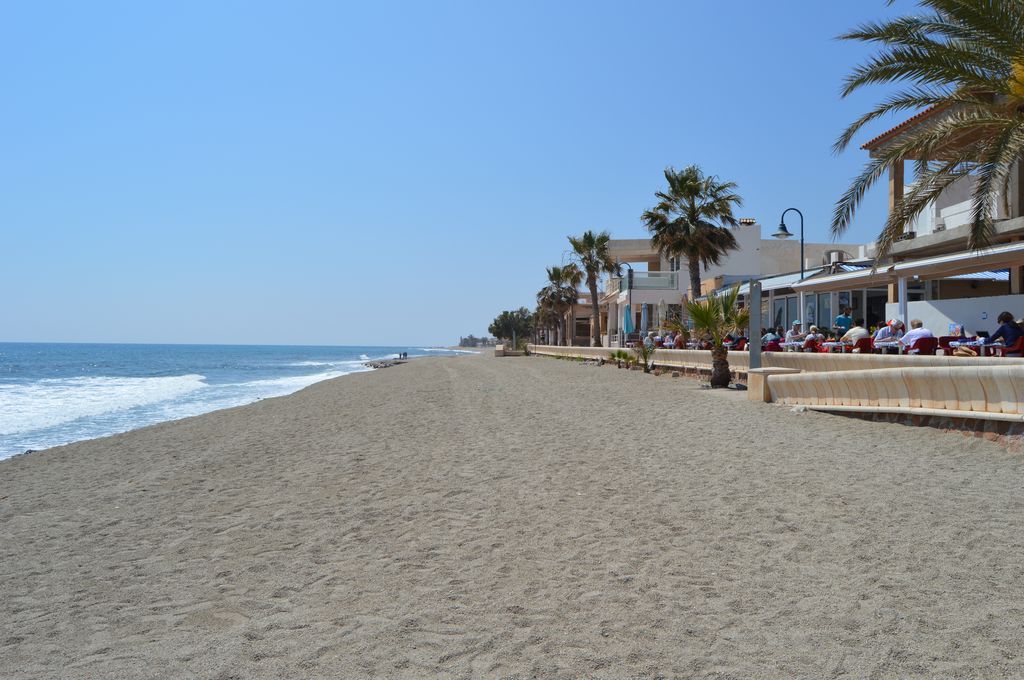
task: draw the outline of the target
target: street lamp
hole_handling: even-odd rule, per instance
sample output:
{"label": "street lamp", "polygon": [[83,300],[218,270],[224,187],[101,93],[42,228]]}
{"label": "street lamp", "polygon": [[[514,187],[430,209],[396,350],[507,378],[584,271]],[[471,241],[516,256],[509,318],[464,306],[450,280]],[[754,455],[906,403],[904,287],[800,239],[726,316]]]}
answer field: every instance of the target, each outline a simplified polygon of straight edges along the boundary
{"label": "street lamp", "polygon": [[[622,262],[616,261],[616,269],[620,276],[621,281],[621,267],[624,266],[628,269],[628,274],[626,278],[627,294],[627,305],[630,309],[630,314],[632,314],[631,303],[631,296],[633,273],[631,265],[627,262]],[[620,323],[618,328],[619,336],[619,344],[620,348],[624,346],[625,342],[624,343],[622,323]]]}
{"label": "street lamp", "polygon": [[786,214],[791,211],[796,212],[800,217],[800,280],[804,280],[804,219],[801,211],[795,208],[788,208],[781,215],[779,229],[771,235],[776,239],[783,240],[789,238],[794,235],[787,229],[784,221]]}

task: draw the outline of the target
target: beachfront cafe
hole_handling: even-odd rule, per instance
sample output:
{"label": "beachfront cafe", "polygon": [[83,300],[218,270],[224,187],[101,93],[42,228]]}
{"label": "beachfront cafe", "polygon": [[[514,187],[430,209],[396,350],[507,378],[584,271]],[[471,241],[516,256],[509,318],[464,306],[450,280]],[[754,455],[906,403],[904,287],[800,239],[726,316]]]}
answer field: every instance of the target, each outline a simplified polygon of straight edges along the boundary
{"label": "beachfront cafe", "polygon": [[1013,242],[973,252],[967,251],[881,265],[845,266],[842,271],[821,270],[791,285],[792,291],[806,301],[806,312],[814,311],[816,316],[805,315],[807,322],[814,323],[813,319],[831,319],[842,307],[844,300],[850,300],[854,318],[864,317],[867,325],[877,326],[889,319],[899,319],[908,327],[911,319],[918,319],[936,336],[973,336],[994,331],[998,325],[996,319],[1001,312],[1008,311],[1017,319],[1024,315],[1024,296],[1012,288],[1012,274],[1024,264],[1024,242]]}

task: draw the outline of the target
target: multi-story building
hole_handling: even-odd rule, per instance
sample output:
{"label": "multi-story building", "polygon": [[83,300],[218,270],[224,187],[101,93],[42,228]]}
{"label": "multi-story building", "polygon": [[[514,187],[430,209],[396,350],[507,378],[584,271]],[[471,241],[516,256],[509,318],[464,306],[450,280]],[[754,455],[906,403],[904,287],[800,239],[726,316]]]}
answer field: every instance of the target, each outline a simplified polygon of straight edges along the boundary
{"label": "multi-story building", "polygon": [[[1008,310],[1019,318],[1024,312],[1024,299],[1021,295],[1024,282],[1024,175],[1018,161],[993,207],[994,232],[991,246],[976,252],[968,250],[968,234],[972,217],[972,196],[977,178],[970,175],[961,178],[945,189],[936,199],[907,229],[893,246],[889,257],[872,268],[862,268],[855,271],[822,272],[796,285],[795,289],[807,296],[841,296],[867,311],[867,323],[878,323],[887,318],[920,318],[936,335],[945,335],[959,326],[969,333],[994,330],[996,315]],[[902,137],[925,125],[933,124],[944,113],[942,108],[930,108],[865,143],[862,148],[875,158]],[[890,210],[901,202],[906,188],[904,163],[917,159],[908,158],[891,167],[888,179]]]}
{"label": "multi-story building", "polygon": [[[599,298],[602,341],[606,346],[616,346],[623,340],[627,314],[632,317],[633,338],[644,328],[657,329],[664,321],[681,318],[684,298],[704,295],[710,290],[733,284],[798,270],[800,266],[800,242],[762,238],[761,224],[741,224],[734,232],[740,247],[726,256],[720,265],[708,267],[701,273],[701,291],[691,291],[687,262],[660,253],[652,247],[649,239],[614,239],[610,243],[611,256],[623,265],[621,275],[609,277]],[[810,271],[815,271],[826,263],[854,260],[865,257],[864,249],[859,245],[824,243],[804,243],[805,267]],[[583,344],[584,331],[589,329],[591,311],[589,305],[579,305],[575,312],[576,342]],[[788,312],[789,307],[780,289],[780,301]]]}

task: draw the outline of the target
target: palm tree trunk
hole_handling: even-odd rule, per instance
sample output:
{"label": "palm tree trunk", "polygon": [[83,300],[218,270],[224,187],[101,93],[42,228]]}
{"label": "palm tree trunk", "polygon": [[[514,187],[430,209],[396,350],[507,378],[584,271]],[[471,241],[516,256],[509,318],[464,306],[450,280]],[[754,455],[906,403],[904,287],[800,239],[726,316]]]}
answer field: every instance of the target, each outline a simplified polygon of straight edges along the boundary
{"label": "palm tree trunk", "polygon": [[701,297],[701,271],[699,258],[695,256],[691,256],[688,260],[688,266],[690,281],[690,300]]}
{"label": "palm tree trunk", "polygon": [[731,380],[730,371],[727,357],[728,349],[721,345],[715,345],[711,350],[713,360],[710,381],[711,388],[727,388]]}
{"label": "palm tree trunk", "polygon": [[601,347],[600,314],[599,302],[597,296],[597,280],[596,276],[588,276],[588,285],[590,292],[592,304],[591,332],[592,338],[592,347]]}
{"label": "palm tree trunk", "polygon": [[557,330],[558,336],[558,340],[557,344],[561,346],[568,346],[565,335],[566,331],[565,312],[564,312],[559,316]]}

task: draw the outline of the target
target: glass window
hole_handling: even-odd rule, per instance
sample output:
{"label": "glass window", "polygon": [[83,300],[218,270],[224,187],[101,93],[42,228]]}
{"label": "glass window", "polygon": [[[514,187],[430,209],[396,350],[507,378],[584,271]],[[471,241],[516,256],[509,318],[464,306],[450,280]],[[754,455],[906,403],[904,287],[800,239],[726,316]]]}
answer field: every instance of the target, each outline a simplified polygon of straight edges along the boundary
{"label": "glass window", "polygon": [[788,329],[795,320],[799,320],[799,299],[795,296],[786,297],[787,311],[787,319],[783,325]]}
{"label": "glass window", "polygon": [[804,300],[805,308],[801,320],[806,331],[812,325],[817,325],[817,310],[816,297],[813,293],[809,295],[805,295]]}
{"label": "glass window", "polygon": [[818,301],[818,309],[820,324],[826,327],[831,327],[834,317],[831,308],[831,295],[827,293],[823,293],[817,295]]}
{"label": "glass window", "polygon": [[785,298],[776,298],[774,301],[774,305],[772,325],[773,327],[786,326],[785,313]]}

